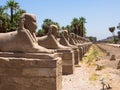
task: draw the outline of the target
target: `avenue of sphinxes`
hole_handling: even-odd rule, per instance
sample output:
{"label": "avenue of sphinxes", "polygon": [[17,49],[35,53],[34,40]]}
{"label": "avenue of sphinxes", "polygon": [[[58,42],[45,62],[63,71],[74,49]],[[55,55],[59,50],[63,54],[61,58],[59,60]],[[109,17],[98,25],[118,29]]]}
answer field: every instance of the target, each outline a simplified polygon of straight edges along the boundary
{"label": "avenue of sphinxes", "polygon": [[[37,90],[38,88],[41,90],[50,90],[61,90],[62,76],[62,62],[61,58],[54,50],[50,50],[46,48],[39,45],[38,44],[35,33],[34,33],[36,29],[36,19],[35,15],[25,13],[25,14],[22,15],[19,23],[19,27],[17,31],[10,32],[6,33],[0,33],[0,83],[1,81],[0,90]],[[52,79],[52,83],[51,81]]]}
{"label": "avenue of sphinxes", "polygon": [[[18,30],[10,32],[4,33],[0,33],[0,71],[1,69],[0,76],[0,82],[1,80],[0,90],[37,90],[38,87],[41,90],[61,90],[62,86],[62,74],[74,74],[75,65],[79,65],[80,55],[79,57],[80,52],[84,51],[80,51],[82,47],[77,46],[81,43],[78,42],[79,39],[72,38],[66,31],[62,32],[62,35],[59,41],[58,40],[57,33],[58,35],[58,29],[56,25],[50,25],[49,31],[47,35],[40,37],[36,37],[35,32],[36,34],[36,30],[37,24],[35,15],[26,13],[24,13],[21,17],[19,22],[19,26]],[[90,44],[89,42],[87,45],[84,45],[85,48],[89,48]],[[72,42],[72,44],[69,43]]]}
{"label": "avenue of sphinxes", "polygon": [[120,7],[120,0],[109,0],[109,2],[106,0],[92,0],[60,0],[56,1],[40,0],[36,1],[32,0],[31,1],[25,0],[1,0],[0,3],[0,90],[120,90],[120,15],[119,11]]}

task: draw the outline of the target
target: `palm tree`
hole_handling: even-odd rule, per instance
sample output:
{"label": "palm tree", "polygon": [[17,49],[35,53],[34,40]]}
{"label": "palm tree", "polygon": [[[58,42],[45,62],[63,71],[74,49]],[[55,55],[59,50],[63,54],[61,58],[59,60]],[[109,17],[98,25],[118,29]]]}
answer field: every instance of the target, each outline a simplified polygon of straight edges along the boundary
{"label": "palm tree", "polygon": [[80,19],[74,18],[73,21],[71,23],[72,29],[74,33],[78,35],[83,37],[85,35],[86,31],[85,25],[84,24],[86,23],[86,19],[83,17],[78,18]]}
{"label": "palm tree", "polygon": [[9,9],[10,7],[10,12],[11,20],[10,21],[12,25],[13,23],[13,21],[14,17],[13,19],[14,14],[14,10],[20,9],[19,8],[19,7],[18,3],[13,0],[9,0],[8,2],[7,0],[6,9]]}
{"label": "palm tree", "polygon": [[58,23],[53,21],[50,19],[46,19],[43,21],[42,28],[43,29],[45,34],[47,34],[49,29],[49,26],[52,24],[57,25],[59,30],[60,27]]}
{"label": "palm tree", "polygon": [[78,34],[78,24],[79,20],[77,18],[73,18],[72,22],[71,23],[72,29],[75,34]]}
{"label": "palm tree", "polygon": [[115,27],[109,27],[109,31],[113,34],[113,39],[115,44],[115,34],[114,36]]}
{"label": "palm tree", "polygon": [[67,30],[69,31],[67,32],[71,32],[71,27],[72,26],[68,25],[64,28]]}
{"label": "palm tree", "polygon": [[39,36],[44,36],[44,30],[40,29],[39,29],[36,35]]}
{"label": "palm tree", "polygon": [[43,29],[45,34],[47,34],[49,29],[49,26],[54,22],[50,19],[46,19],[43,21],[42,28]]}
{"label": "palm tree", "polygon": [[1,33],[6,32],[7,32],[7,28],[10,26],[10,21],[9,23],[10,19],[9,21],[9,16],[6,12],[5,14],[5,8],[6,7],[0,6],[0,32],[3,32]]}
{"label": "palm tree", "polygon": [[19,20],[21,15],[24,13],[26,13],[26,11],[21,9],[20,9],[13,15],[14,19],[14,23],[13,21],[15,29],[19,28],[18,27]]}
{"label": "palm tree", "polygon": [[79,35],[83,37],[85,35],[86,31],[85,25],[84,24],[86,23],[86,19],[84,17],[80,17],[79,20],[79,21],[78,34]]}
{"label": "palm tree", "polygon": [[2,15],[4,13],[5,9],[5,7],[1,6],[0,7],[0,15]]}

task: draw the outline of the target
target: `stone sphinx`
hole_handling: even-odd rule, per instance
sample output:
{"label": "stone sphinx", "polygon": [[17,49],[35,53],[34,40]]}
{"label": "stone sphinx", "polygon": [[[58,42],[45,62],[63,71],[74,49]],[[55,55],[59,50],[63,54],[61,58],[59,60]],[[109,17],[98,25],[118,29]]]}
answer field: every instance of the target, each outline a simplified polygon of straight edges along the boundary
{"label": "stone sphinx", "polygon": [[51,49],[69,49],[69,47],[64,46],[60,44],[57,40],[57,36],[58,32],[57,34],[58,28],[56,25],[50,25],[50,28],[48,34],[42,37],[37,37],[38,41],[38,44],[46,48]]}
{"label": "stone sphinx", "polygon": [[75,38],[75,34],[74,33],[70,33],[70,37],[72,38],[76,45],[78,43],[76,39]]}
{"label": "stone sphinx", "polygon": [[34,15],[25,13],[21,17],[18,30],[13,32],[5,33],[0,33],[0,85],[0,90],[43,90],[61,90],[62,88],[62,61],[60,57],[59,57],[57,53],[53,53],[53,50],[49,50],[41,46],[39,46],[37,41],[35,33],[36,25],[36,19]]}
{"label": "stone sphinx", "polygon": [[42,37],[37,37],[39,45],[40,45],[46,48],[56,50],[57,53],[61,54],[62,60],[63,61],[62,68],[63,74],[70,74],[74,73],[74,51],[70,48],[72,47],[68,47],[60,44],[57,39],[58,31],[58,29],[56,25],[50,25],[48,34]]}
{"label": "stone sphinx", "polygon": [[80,54],[79,51],[78,47],[74,45],[72,45],[69,43],[70,37],[69,39],[68,31],[66,30],[62,30],[61,32],[61,36],[60,41],[59,39],[60,44],[70,47],[74,52],[75,58],[74,56],[75,61],[75,65],[79,65],[79,62],[80,58],[78,57],[80,57],[79,54]]}
{"label": "stone sphinx", "polygon": [[73,46],[69,43],[68,32],[67,30],[61,30],[61,34],[60,41],[59,39],[60,44],[71,47]]}
{"label": "stone sphinx", "polygon": [[34,15],[28,14],[27,15],[26,13],[22,15],[20,19],[19,26],[18,30],[16,31],[5,33],[0,33],[0,51],[3,52],[31,52],[29,53],[34,52],[38,52],[47,53],[51,53],[54,51],[51,51],[43,47],[39,46],[35,35],[35,31],[37,26],[36,23],[36,17]]}

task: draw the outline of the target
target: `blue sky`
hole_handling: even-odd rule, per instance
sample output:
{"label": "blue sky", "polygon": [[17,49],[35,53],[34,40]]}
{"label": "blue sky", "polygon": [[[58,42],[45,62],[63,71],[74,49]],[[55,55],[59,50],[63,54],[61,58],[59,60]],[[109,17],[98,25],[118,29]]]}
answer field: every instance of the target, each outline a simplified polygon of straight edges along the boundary
{"label": "blue sky", "polygon": [[[23,9],[27,11],[29,13],[35,14],[37,18],[38,28],[41,28],[41,26],[43,22],[44,19],[49,18],[56,22],[57,22],[61,25],[59,26],[64,26],[69,25],[74,17],[76,17],[78,18],[82,16],[86,18],[87,23],[85,24],[87,31],[87,36],[94,36],[98,38],[98,39],[102,39],[107,37],[111,35],[111,34],[108,29],[109,27],[114,26],[116,27],[120,21],[120,0],[16,0],[14,1],[18,2],[21,7],[21,9]],[[5,4],[7,0],[0,0],[0,5],[5,5]],[[117,36],[118,29],[116,29],[115,33]]]}

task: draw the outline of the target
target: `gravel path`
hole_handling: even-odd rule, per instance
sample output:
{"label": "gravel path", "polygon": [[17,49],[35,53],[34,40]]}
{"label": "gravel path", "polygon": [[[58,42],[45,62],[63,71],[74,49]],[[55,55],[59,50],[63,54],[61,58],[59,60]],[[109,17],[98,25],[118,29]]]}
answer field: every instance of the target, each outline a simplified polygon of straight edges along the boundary
{"label": "gravel path", "polygon": [[93,83],[90,83],[89,78],[88,78],[90,75],[91,74],[85,71],[87,71],[85,67],[76,67],[75,69],[75,73],[72,75],[64,75],[63,78],[63,89],[61,90],[100,90],[101,86],[100,83],[97,82],[97,84]]}

